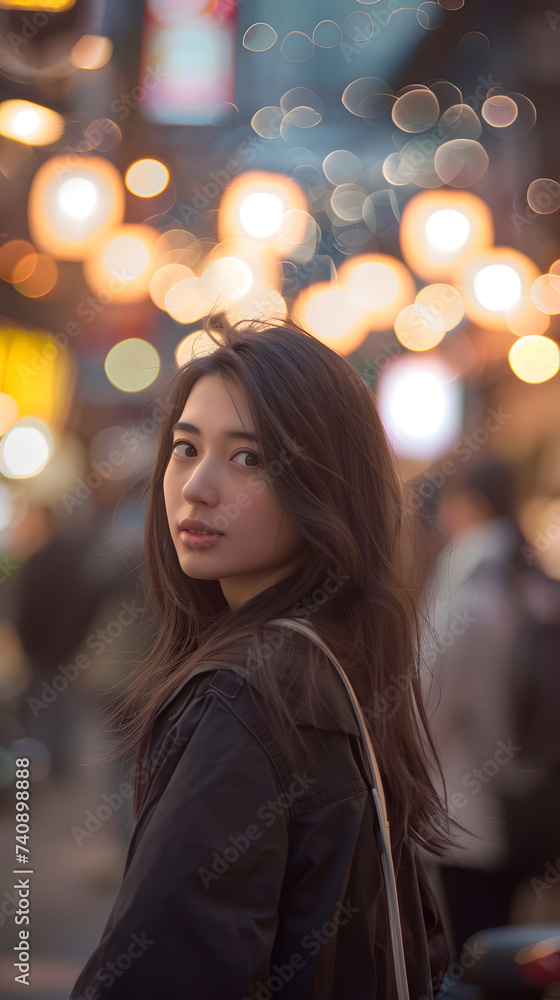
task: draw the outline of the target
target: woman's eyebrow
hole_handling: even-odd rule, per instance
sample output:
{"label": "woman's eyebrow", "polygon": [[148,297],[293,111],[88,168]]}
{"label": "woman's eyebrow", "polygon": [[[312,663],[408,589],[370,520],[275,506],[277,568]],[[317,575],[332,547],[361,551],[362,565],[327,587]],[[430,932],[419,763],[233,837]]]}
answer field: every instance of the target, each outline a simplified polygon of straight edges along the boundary
{"label": "woman's eyebrow", "polygon": [[[224,432],[224,436],[228,438],[240,438],[249,439],[258,442],[259,438],[255,433],[243,430],[228,430]],[[195,426],[186,422],[178,422],[173,426],[172,431],[178,430],[182,430],[200,435],[201,431]]]}

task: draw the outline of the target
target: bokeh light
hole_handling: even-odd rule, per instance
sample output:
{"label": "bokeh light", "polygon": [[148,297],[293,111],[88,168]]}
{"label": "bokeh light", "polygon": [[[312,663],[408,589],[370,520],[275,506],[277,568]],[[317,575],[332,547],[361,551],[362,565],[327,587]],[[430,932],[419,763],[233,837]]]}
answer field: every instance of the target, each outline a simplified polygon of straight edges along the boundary
{"label": "bokeh light", "polygon": [[430,89],[422,87],[417,89],[409,90],[397,99],[392,109],[392,118],[395,124],[402,130],[408,132],[422,132],[434,125],[438,118],[440,110],[437,98]]}
{"label": "bokeh light", "polygon": [[125,175],[125,184],[129,191],[141,198],[153,197],[161,193],[166,187],[169,181],[169,170],[160,160],[145,158],[137,161],[130,165]]}
{"label": "bokeh light", "polygon": [[463,404],[463,388],[454,377],[454,371],[442,361],[431,355],[406,355],[395,358],[379,373],[376,389],[380,415],[392,446],[397,454],[409,458],[418,458],[428,461],[439,457],[456,441],[461,429]]}
{"label": "bokeh light", "polygon": [[450,107],[442,114],[438,126],[440,136],[445,141],[456,139],[476,140],[481,135],[482,127],[480,120],[472,107],[467,104],[461,103]]}
{"label": "bokeh light", "polygon": [[328,282],[316,282],[303,290],[294,302],[293,314],[310,333],[337,352],[344,355],[352,353],[363,343],[369,328],[367,306],[356,297],[348,287],[338,287]]}
{"label": "bokeh light", "polygon": [[242,228],[248,236],[258,239],[265,239],[276,233],[280,226],[284,212],[282,200],[275,194],[263,192],[255,192],[247,195],[241,204],[240,208],[239,217]]}
{"label": "bokeh light", "polygon": [[532,383],[541,383],[555,376],[560,368],[560,351],[556,342],[547,337],[535,335],[520,337],[512,346],[509,352],[508,359],[512,370],[518,378],[525,382]]}
{"label": "bokeh light", "polygon": [[416,351],[424,351],[434,347],[441,342],[445,335],[445,331],[441,317],[431,306],[415,303],[403,308],[396,318],[394,326],[395,333],[400,343],[409,350]]}
{"label": "bokeh light", "polygon": [[28,206],[28,221],[31,238],[37,247],[56,259],[79,260],[92,253],[107,231],[122,221],[125,209],[125,198],[122,178],[116,166],[100,156],[88,156],[76,164],[76,156],[64,155],[51,158],[39,167],[31,185]]}
{"label": "bokeh light", "polygon": [[20,259],[13,269],[12,274],[12,282],[15,289],[23,295],[30,298],[39,298],[45,295],[53,289],[58,279],[58,269],[54,260],[49,256],[42,254],[32,253]]}
{"label": "bokeh light", "polygon": [[263,52],[269,50],[275,43],[277,39],[277,33],[273,27],[269,24],[264,22],[257,22],[250,26],[244,33],[242,43],[245,49],[255,52]]}
{"label": "bokeh light", "polygon": [[[5,326],[0,328],[0,391],[13,399],[17,405],[20,418],[37,418],[58,433],[64,427],[72,405],[76,371],[74,353],[58,345],[68,345],[70,337],[65,334],[50,335],[45,332]],[[80,329],[76,326],[70,329]]]}
{"label": "bokeh light", "polygon": [[113,53],[113,45],[110,39],[104,36],[87,34],[81,37],[72,48],[69,58],[71,62],[76,68],[88,70],[93,70],[101,68],[109,62]]}
{"label": "bokeh light", "polygon": [[[233,179],[225,191],[220,204],[218,219],[218,235],[221,240],[242,238],[252,242],[266,251],[279,257],[284,256],[306,236],[307,201],[299,185],[291,178],[285,175],[262,171],[248,171],[242,175]],[[299,219],[293,215],[289,241],[282,237],[281,228],[284,217],[290,210],[302,213]]]}
{"label": "bokeh light", "polygon": [[419,291],[415,301],[418,306],[425,306],[434,311],[441,320],[444,332],[450,331],[460,324],[464,316],[465,310],[463,299],[457,288],[445,283],[435,283],[426,286]]}
{"label": "bokeh light", "polygon": [[436,150],[434,158],[434,167],[439,178],[446,184],[452,187],[463,188],[473,185],[483,177],[489,165],[489,158],[483,146],[474,139],[454,139],[444,143]]}
{"label": "bokeh light", "polygon": [[335,47],[341,43],[343,39],[343,34],[339,25],[333,21],[328,19],[317,23],[313,31],[312,40],[317,47],[324,48],[331,48]]}
{"label": "bokeh light", "polygon": [[108,231],[102,240],[98,240],[95,254],[87,258],[83,263],[84,276],[90,288],[98,294],[103,293],[118,302],[130,302],[139,301],[148,296],[149,283],[157,267],[155,248],[158,237],[156,232],[148,226],[127,224]]}
{"label": "bokeh light", "polygon": [[391,328],[399,312],[407,305],[412,304],[415,293],[415,285],[411,274],[399,259],[386,254],[373,254],[351,257],[342,264],[338,273],[339,281],[346,285],[353,298],[365,312],[369,330],[381,330]]}
{"label": "bokeh light", "polygon": [[200,277],[196,277],[182,279],[171,286],[165,295],[164,304],[166,310],[176,322],[186,324],[200,320],[207,313],[207,303]]}
{"label": "bokeh light", "polygon": [[207,267],[201,276],[202,295],[209,304],[208,312],[215,308],[225,308],[243,298],[251,289],[253,282],[252,270],[246,262],[235,257],[225,257],[214,261]]}
{"label": "bokeh light", "polygon": [[560,312],[560,281],[554,275],[548,274],[537,276],[530,289],[530,297],[535,306],[543,313],[550,315],[558,315]]}
{"label": "bokeh light", "polygon": [[359,158],[351,150],[339,149],[331,152],[324,158],[322,166],[325,176],[332,185],[337,185],[356,182],[362,173],[362,165]]}
{"label": "bokeh light", "polygon": [[492,214],[487,204],[473,193],[464,191],[437,190],[423,192],[411,198],[403,208],[400,231],[400,240],[403,257],[409,266],[422,278],[428,281],[453,279],[458,266],[468,255],[493,243],[494,235],[494,226]]}
{"label": "bokeh light", "polygon": [[534,262],[524,254],[509,247],[504,246],[484,249],[473,254],[458,266],[456,282],[463,295],[465,303],[465,310],[469,318],[481,326],[504,331],[509,329],[506,316],[520,307],[522,298],[529,295],[531,287],[539,272]]}
{"label": "bokeh light", "polygon": [[6,477],[15,478],[25,478],[37,475],[46,465],[53,452],[53,443],[51,434],[45,424],[36,418],[26,417],[16,422],[0,441],[0,470]]}
{"label": "bokeh light", "polygon": [[530,183],[527,190],[527,203],[532,211],[538,214],[551,214],[557,211],[560,207],[560,182],[549,178],[538,178]]}
{"label": "bokeh light", "polygon": [[165,309],[165,298],[169,290],[180,281],[189,279],[195,277],[194,272],[183,264],[170,262],[157,269],[150,280],[148,288],[149,294],[152,300],[157,307],[161,309]]}
{"label": "bokeh light", "polygon": [[60,114],[46,107],[24,100],[13,99],[2,101],[0,105],[0,135],[31,145],[38,146],[48,145],[55,142],[64,132],[64,119]]}
{"label": "bokeh light", "polygon": [[147,388],[155,379],[159,373],[160,367],[160,359],[157,350],[148,342],[140,338],[130,338],[116,344],[107,354],[104,365],[106,375],[110,382],[117,388],[126,392],[136,392]]}
{"label": "bokeh light", "polygon": [[497,128],[503,128],[512,124],[518,116],[518,107],[514,100],[506,95],[498,94],[488,98],[483,104],[481,110],[481,114],[487,123]]}
{"label": "bokeh light", "polygon": [[454,209],[440,209],[428,217],[426,221],[425,232],[426,239],[430,248],[441,253],[454,253],[462,249],[466,244],[470,234],[470,224],[469,219],[464,213]]}
{"label": "bokeh light", "polygon": [[522,290],[521,279],[516,269],[509,264],[490,264],[478,270],[474,277],[474,289],[477,299],[484,308],[496,312],[504,312],[513,308],[520,301]]}
{"label": "bokeh light", "polygon": [[281,44],[280,51],[283,58],[290,62],[298,63],[307,61],[313,54],[315,47],[314,43],[311,37],[305,33],[300,31],[290,31],[284,38]]}
{"label": "bokeh light", "polygon": [[545,314],[535,305],[530,296],[525,295],[520,297],[519,301],[505,313],[505,318],[508,329],[517,336],[539,335],[547,331],[550,325],[550,316]]}

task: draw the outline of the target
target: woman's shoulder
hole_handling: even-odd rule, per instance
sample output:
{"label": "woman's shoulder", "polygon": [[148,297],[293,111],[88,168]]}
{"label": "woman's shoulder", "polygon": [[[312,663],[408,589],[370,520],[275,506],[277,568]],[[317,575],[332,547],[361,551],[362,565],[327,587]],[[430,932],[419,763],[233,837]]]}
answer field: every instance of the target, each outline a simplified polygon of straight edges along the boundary
{"label": "woman's shoulder", "polygon": [[281,692],[282,699],[289,707],[293,720],[299,725],[307,725],[359,735],[359,729],[355,714],[342,680],[334,664],[324,650],[311,638],[287,627],[269,625],[256,629],[252,635],[234,643],[219,656],[219,666],[236,670],[259,695],[267,700],[274,698],[275,692]]}
{"label": "woman's shoulder", "polygon": [[[235,674],[242,685],[244,681],[259,704],[262,700],[274,710],[276,704],[281,703],[288,708],[291,717],[297,725],[344,732],[359,736],[360,731],[354,710],[337,669],[323,649],[308,636],[280,626],[261,626],[242,636],[233,637],[231,642],[211,654],[197,665],[171,697],[161,713],[170,723],[207,695],[208,689],[215,693],[219,686],[223,692],[228,684],[227,672]],[[217,674],[221,679],[220,686],[215,683]]]}

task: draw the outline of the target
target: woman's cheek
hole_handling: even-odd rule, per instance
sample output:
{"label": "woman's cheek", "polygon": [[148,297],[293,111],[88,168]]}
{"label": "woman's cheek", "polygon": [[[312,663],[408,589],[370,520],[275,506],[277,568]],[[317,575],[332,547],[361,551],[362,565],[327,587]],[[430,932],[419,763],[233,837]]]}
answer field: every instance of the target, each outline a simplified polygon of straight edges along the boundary
{"label": "woman's cheek", "polygon": [[258,494],[262,494],[265,490],[265,487],[263,479],[258,473],[252,473],[248,480],[248,486]]}

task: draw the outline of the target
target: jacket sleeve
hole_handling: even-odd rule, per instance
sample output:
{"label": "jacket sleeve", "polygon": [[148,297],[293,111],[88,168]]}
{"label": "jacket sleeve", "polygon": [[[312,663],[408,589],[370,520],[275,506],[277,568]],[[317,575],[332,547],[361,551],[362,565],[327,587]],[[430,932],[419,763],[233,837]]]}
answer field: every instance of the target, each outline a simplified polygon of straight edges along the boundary
{"label": "jacket sleeve", "polygon": [[148,821],[126,871],[105,934],[75,983],[70,1000],[102,1000],[110,987],[110,1000],[152,1000],[156,997],[178,1000],[190,995],[198,1000],[239,1000],[256,995],[259,980],[266,982],[277,926],[280,894],[289,849],[286,813],[270,808],[283,790],[272,761],[259,742],[218,696],[205,699],[204,711]]}

